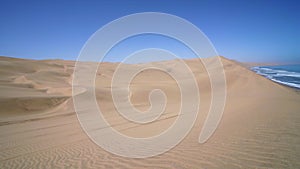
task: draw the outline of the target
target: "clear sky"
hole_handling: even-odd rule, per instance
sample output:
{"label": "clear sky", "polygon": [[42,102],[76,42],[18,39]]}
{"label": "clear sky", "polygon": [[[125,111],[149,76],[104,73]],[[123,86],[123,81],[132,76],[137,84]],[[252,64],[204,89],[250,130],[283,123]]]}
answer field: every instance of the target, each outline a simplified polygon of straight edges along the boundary
{"label": "clear sky", "polygon": [[46,1],[27,1],[1,0],[0,5],[0,55],[24,58],[45,59],[59,58],[64,59],[75,60],[85,42],[93,33],[104,25],[117,18],[130,14],[141,12],[161,12],[173,14],[183,18],[193,23],[203,31],[213,43],[219,54],[229,58],[241,61],[272,62],[300,62],[300,1],[294,0],[270,1],[266,0],[250,1],[237,0],[235,1],[214,1],[210,0],[204,1],[186,1],[159,0],[145,1],[141,0],[127,1],[117,1],[113,0],[105,1],[79,1],[75,0],[65,1],[56,0]]}

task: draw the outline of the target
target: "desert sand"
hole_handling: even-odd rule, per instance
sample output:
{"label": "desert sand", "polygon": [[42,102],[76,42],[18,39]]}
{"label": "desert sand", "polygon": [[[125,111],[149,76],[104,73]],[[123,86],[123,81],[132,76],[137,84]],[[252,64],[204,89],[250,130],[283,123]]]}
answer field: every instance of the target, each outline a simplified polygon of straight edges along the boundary
{"label": "desert sand", "polygon": [[[199,169],[222,168],[232,169],[237,168],[300,168],[300,94],[294,89],[280,85],[256,74],[237,62],[221,57],[225,70],[227,89],[227,96],[225,110],[221,121],[216,131],[210,139],[204,144],[198,144],[198,138],[210,105],[211,89],[207,73],[199,60],[195,59],[185,61],[189,66],[197,79],[199,87],[201,100],[199,113],[195,124],[191,131],[181,143],[166,153],[153,157],[141,159],[126,158],[109,153],[98,146],[87,136],[81,127],[75,112],[72,97],[72,78],[75,62],[60,60],[28,60],[5,57],[0,57],[0,168],[131,168],[195,168]],[[115,110],[110,92],[110,85],[113,74],[118,63],[101,63],[96,78],[96,95],[99,106],[110,124],[118,131],[129,136],[140,137],[148,137],[162,132],[172,124],[178,115],[176,112],[180,98],[177,85],[173,79],[165,73],[157,70],[146,70],[139,74],[133,79],[131,87],[132,94],[131,99],[133,105],[140,110],[145,110],[149,109],[148,95],[151,90],[158,88],[164,90],[168,100],[165,113],[153,123],[145,125],[138,125],[122,119]],[[150,64],[163,64],[170,65],[170,71],[176,68],[176,61],[164,61],[160,63],[146,63]],[[81,89],[75,94],[81,94],[85,89]],[[128,69],[134,66],[141,65],[128,65]]]}

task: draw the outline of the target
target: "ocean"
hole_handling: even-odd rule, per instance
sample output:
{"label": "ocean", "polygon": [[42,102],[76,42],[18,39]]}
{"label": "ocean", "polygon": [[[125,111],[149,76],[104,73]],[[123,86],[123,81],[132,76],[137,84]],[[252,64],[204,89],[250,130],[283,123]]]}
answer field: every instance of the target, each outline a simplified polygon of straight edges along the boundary
{"label": "ocean", "polygon": [[289,86],[295,88],[300,89],[300,64],[296,64],[298,65],[287,65],[267,66],[261,66],[253,67],[250,69],[258,74],[263,76],[271,80],[281,84]]}

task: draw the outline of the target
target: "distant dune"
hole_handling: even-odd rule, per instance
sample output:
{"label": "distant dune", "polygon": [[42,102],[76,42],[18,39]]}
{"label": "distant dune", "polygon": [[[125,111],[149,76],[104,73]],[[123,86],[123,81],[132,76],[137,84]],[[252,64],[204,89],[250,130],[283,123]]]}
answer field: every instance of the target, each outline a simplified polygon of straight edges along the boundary
{"label": "distant dune", "polygon": [[[214,168],[227,169],[242,168],[300,168],[300,94],[293,89],[275,83],[249,70],[245,65],[221,57],[222,62],[225,70],[227,87],[227,97],[225,109],[221,122],[213,136],[204,144],[198,144],[198,137],[210,106],[211,90],[209,79],[206,71],[199,59],[185,60],[197,79],[199,86],[201,101],[199,114],[193,129],[181,143],[166,153],[151,158],[139,159],[126,158],[114,155],[104,150],[91,141],[83,131],[76,116],[74,109],[72,97],[72,78],[75,62],[59,60],[27,60],[4,57],[0,57],[0,168],[130,168],[203,168],[207,169]],[[180,100],[180,94],[175,81],[165,73],[155,70],[146,70],[141,73],[133,80],[131,88],[131,100],[136,109],[143,110],[149,109],[148,95],[151,90],[157,88],[164,90],[168,100],[164,115],[156,121],[148,125],[138,125],[124,120],[117,113],[114,107],[110,90],[110,82],[118,63],[101,63],[96,78],[96,95],[98,103],[106,118],[115,129],[129,136],[146,137],[160,133],[170,126],[175,121]],[[146,64],[163,64],[170,65],[170,71],[176,68],[176,60],[171,61],[157,62]],[[85,89],[78,89],[74,94],[81,94]],[[142,65],[128,65],[128,69],[133,67]]]}

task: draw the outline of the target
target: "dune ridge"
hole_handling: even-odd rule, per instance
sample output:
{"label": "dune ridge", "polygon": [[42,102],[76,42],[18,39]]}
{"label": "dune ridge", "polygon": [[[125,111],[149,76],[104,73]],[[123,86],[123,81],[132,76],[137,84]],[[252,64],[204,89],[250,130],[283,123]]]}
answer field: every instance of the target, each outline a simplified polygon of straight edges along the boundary
{"label": "dune ridge", "polygon": [[[211,88],[206,70],[199,59],[185,60],[196,78],[199,88],[201,100],[199,113],[193,128],[186,138],[178,145],[166,153],[154,157],[142,159],[134,159],[117,156],[105,151],[92,142],[83,131],[77,119],[72,100],[72,78],[75,62],[59,60],[29,60],[4,57],[0,57],[0,168],[230,168],[300,168],[300,162],[298,158],[300,154],[300,94],[293,89],[278,84],[256,74],[240,63],[220,57],[223,64],[226,76],[227,92],[226,106],[221,122],[213,136],[204,144],[198,144],[198,137],[210,106]],[[115,129],[127,135],[137,137],[146,137],[158,134],[170,126],[175,120],[178,115],[177,111],[180,100],[177,83],[165,73],[152,70],[147,70],[139,74],[132,82],[130,87],[132,104],[139,110],[146,110],[150,106],[148,100],[149,91],[158,88],[164,91],[168,99],[167,106],[163,115],[153,123],[146,125],[140,125],[129,122],[121,117],[116,111],[113,104],[110,89],[111,80],[118,63],[101,63],[98,70],[96,80],[96,98],[104,116]],[[169,65],[169,71],[177,70],[176,60],[134,65],[126,65],[129,69],[135,66],[162,64]],[[85,93],[85,89],[79,87],[75,94]],[[212,62],[207,66],[213,66]]]}

